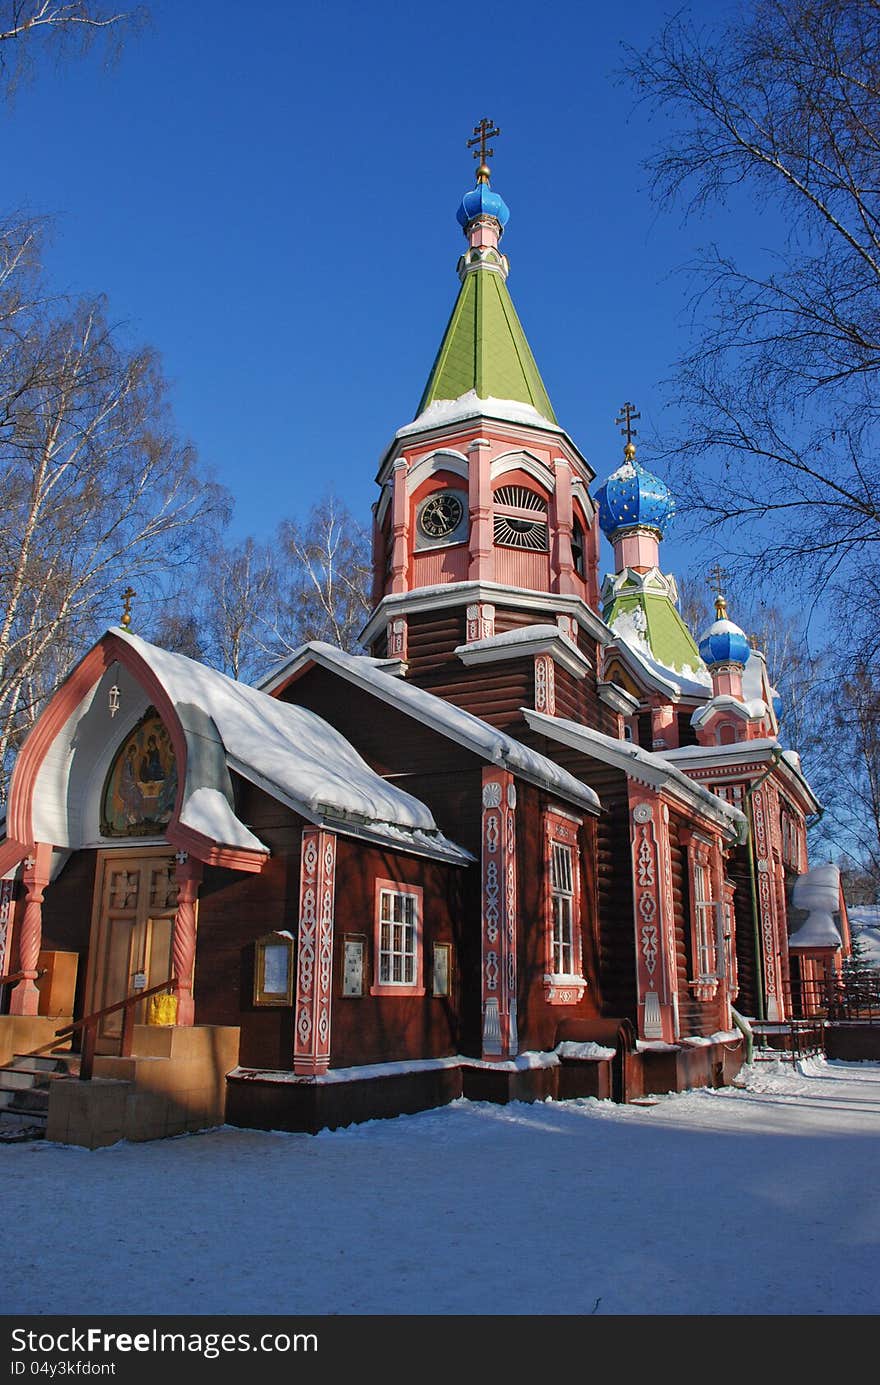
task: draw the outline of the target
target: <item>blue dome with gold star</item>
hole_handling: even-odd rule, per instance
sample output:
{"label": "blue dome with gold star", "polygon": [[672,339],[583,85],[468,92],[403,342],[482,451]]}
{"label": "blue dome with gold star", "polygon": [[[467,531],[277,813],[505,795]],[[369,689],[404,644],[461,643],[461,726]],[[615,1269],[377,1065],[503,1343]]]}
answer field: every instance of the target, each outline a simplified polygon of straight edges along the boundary
{"label": "blue dome with gold star", "polygon": [[656,530],[661,538],[675,511],[675,503],[671,491],[660,478],[648,471],[635,460],[635,446],[630,443],[625,450],[625,461],[599,488],[596,493],[599,510],[599,521],[603,532],[609,540],[623,529],[645,527]]}
{"label": "blue dome with gold star", "polygon": [[502,197],[490,188],[488,182],[478,181],[477,185],[465,194],[457,211],[457,220],[464,229],[477,217],[482,215],[494,217],[503,228],[509,220],[510,212]]}

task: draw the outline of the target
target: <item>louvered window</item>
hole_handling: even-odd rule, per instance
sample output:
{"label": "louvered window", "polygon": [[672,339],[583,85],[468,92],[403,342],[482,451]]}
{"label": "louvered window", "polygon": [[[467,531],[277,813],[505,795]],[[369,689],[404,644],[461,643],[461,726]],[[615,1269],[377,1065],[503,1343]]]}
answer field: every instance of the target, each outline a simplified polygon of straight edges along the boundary
{"label": "louvered window", "polygon": [[496,545],[546,552],[548,548],[547,503],[541,496],[525,487],[511,485],[499,487],[494,494],[494,541]]}

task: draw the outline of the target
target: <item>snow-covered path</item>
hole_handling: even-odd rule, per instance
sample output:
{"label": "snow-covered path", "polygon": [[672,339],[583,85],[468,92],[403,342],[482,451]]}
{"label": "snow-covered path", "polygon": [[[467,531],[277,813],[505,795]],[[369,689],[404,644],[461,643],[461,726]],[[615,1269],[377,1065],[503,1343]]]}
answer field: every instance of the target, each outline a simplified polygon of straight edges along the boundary
{"label": "snow-covered path", "polygon": [[5,1314],[585,1314],[871,1314],[880,1312],[880,1207],[874,1194],[880,1165],[880,1065],[807,1062],[797,1071],[777,1065],[742,1071],[742,1087],[665,1096],[654,1106],[619,1107],[593,1101],[501,1106],[460,1102],[437,1111],[311,1136],[223,1129],[174,1140],[88,1151],[44,1143],[0,1147],[2,1186],[0,1300]]}

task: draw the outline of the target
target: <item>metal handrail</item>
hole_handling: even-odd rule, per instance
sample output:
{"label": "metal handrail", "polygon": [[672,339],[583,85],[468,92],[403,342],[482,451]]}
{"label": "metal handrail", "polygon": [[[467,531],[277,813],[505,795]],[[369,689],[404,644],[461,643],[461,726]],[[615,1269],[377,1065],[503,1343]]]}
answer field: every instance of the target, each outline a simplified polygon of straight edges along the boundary
{"label": "metal handrail", "polygon": [[92,1078],[97,1038],[97,1022],[116,1011],[123,1011],[123,1023],[119,1057],[130,1057],[134,1024],[134,1006],[143,1000],[177,985],[177,978],[172,976],[152,988],[135,992],[120,1001],[95,1012],[56,1031],[55,1038],[62,1038],[71,1036],[78,1031],[83,1030],[79,1077],[86,1082]]}

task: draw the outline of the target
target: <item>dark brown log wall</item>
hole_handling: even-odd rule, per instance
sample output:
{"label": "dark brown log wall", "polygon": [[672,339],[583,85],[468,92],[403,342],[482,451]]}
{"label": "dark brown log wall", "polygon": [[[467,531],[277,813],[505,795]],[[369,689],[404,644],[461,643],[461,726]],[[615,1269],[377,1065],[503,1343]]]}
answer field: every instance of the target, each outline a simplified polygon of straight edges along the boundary
{"label": "dark brown log wall", "polygon": [[[457,1053],[462,1038],[461,1003],[464,991],[479,993],[479,965],[473,974],[473,953],[479,954],[479,914],[473,915],[473,885],[464,881],[467,874],[478,876],[478,867],[469,872],[433,861],[371,847],[340,837],[337,846],[331,1067],[338,1068],[362,1064],[445,1056]],[[369,992],[377,971],[374,940],[376,879],[385,879],[423,887],[422,981],[425,996],[371,996]],[[345,934],[362,936],[365,944],[365,994],[360,997],[342,997],[343,942]],[[452,995],[444,998],[432,996],[433,943],[452,943]]]}

